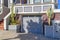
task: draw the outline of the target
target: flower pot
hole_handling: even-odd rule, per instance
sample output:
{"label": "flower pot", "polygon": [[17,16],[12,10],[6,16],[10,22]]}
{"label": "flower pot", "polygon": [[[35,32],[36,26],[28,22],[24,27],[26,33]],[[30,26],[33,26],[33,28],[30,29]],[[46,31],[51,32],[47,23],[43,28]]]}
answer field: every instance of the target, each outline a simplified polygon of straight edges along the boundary
{"label": "flower pot", "polygon": [[8,29],[9,31],[20,32],[21,29],[20,25],[8,25]]}

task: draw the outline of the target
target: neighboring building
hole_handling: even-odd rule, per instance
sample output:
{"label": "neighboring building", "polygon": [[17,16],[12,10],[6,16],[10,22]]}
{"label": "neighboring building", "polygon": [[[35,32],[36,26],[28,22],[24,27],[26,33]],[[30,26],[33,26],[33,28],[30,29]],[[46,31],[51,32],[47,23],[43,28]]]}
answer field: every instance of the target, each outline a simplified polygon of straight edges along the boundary
{"label": "neighboring building", "polygon": [[[20,19],[21,23],[22,21],[21,25],[24,29],[26,34],[27,33],[29,32],[34,33],[40,33],[38,32],[43,33],[44,28],[43,30],[43,24],[41,18],[43,15],[46,15],[46,11],[50,8],[54,9],[53,10],[53,12],[55,16],[54,15],[54,20],[58,20],[57,21],[59,20],[60,22],[60,9],[58,9],[58,0],[8,0],[8,8],[10,8],[10,12],[11,12],[11,7],[13,2],[14,4],[14,12],[17,16],[16,15],[17,19]],[[8,20],[4,20],[7,22],[5,22],[5,26],[4,29],[8,29],[8,25],[9,18],[9,17],[11,13],[9,13],[5,18],[6,19],[8,19]],[[27,31],[27,29],[28,29],[28,30]]]}
{"label": "neighboring building", "polygon": [[7,2],[6,3],[4,2],[8,0],[0,0],[0,30],[4,30],[4,20],[5,22],[4,18],[9,12],[9,10],[6,4]]}

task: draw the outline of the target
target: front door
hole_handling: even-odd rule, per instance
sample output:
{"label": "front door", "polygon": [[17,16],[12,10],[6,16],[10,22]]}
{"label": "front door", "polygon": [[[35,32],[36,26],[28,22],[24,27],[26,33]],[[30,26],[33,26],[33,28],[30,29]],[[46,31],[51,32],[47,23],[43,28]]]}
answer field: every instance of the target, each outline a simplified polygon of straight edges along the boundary
{"label": "front door", "polygon": [[40,33],[38,34],[43,33],[43,28],[41,18],[41,16],[23,16],[23,28],[26,34],[27,33]]}

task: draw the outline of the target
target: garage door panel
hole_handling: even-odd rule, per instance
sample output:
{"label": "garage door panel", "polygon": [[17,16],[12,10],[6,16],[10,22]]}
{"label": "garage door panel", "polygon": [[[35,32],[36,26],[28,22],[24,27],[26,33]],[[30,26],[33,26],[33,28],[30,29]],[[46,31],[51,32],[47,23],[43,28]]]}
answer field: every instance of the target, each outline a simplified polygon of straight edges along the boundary
{"label": "garage door panel", "polygon": [[23,26],[24,24],[23,28],[26,29],[27,29],[28,33],[42,33],[43,31],[42,23],[40,17],[23,17]]}

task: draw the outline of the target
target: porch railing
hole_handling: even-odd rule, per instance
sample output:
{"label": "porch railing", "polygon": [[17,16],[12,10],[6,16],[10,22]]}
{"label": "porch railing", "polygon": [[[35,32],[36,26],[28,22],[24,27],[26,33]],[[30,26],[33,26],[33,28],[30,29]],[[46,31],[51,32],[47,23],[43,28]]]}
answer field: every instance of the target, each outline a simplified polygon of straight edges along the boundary
{"label": "porch railing", "polygon": [[14,12],[17,13],[37,13],[46,12],[46,11],[50,6],[53,10],[54,9],[54,5],[52,4],[46,4],[48,5],[44,4],[46,5],[19,5],[21,6],[17,5],[17,7],[15,4],[14,8]]}

